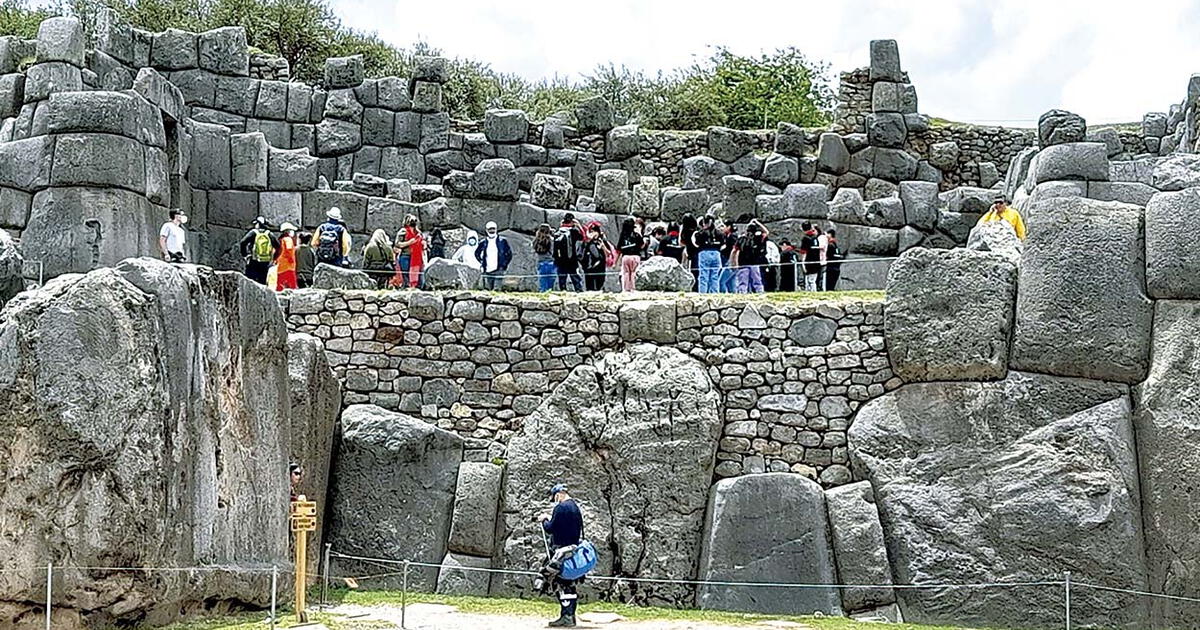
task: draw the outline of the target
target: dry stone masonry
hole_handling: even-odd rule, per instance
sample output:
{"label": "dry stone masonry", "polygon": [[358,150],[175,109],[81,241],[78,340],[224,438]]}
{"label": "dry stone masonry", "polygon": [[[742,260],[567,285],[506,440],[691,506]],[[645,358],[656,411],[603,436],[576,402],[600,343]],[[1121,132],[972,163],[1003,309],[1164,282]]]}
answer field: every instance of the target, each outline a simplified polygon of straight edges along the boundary
{"label": "dry stone masonry", "polygon": [[[1093,128],[1072,112],[1051,109],[1033,130],[945,125],[921,115],[895,41],[872,42],[869,67],[845,74],[834,128],[660,133],[622,119],[599,97],[539,122],[516,110],[490,110],[482,121],[450,121],[443,103],[446,60],[420,57],[410,77],[366,78],[361,57],[329,59],[319,86],[288,81],[287,63],[249,52],[242,30],[143,32],[104,13],[94,34],[67,17],[44,21],[35,39],[0,38],[0,408],[7,431],[0,439],[0,518],[15,534],[0,540],[0,555],[22,571],[0,570],[0,625],[27,625],[40,611],[44,564],[200,567],[164,577],[63,568],[63,588],[52,592],[55,628],[164,624],[197,610],[269,603],[269,566],[287,567],[286,470],[292,460],[308,471],[300,491],[325,506],[317,538],[343,553],[440,563],[410,576],[420,589],[463,594],[530,594],[527,581],[468,568],[530,569],[542,551],[535,516],[551,483],[566,481],[580,502],[605,575],[677,578],[685,583],[592,582],[584,595],[647,604],[1008,627],[1058,626],[1062,587],[893,589],[889,585],[1058,580],[1064,572],[1107,589],[1072,590],[1073,620],[1083,626],[1187,627],[1200,611],[1185,599],[1133,597],[1120,588],[1198,598],[1196,385],[1200,214],[1196,76],[1183,102],[1129,127]],[[530,233],[572,211],[610,234],[627,215],[658,221],[709,212],[759,217],[779,237],[794,239],[804,220],[836,227],[852,256],[901,256],[895,265],[864,266],[847,284],[886,279],[887,298],[838,296],[825,300],[663,294],[690,288],[691,274],[658,260],[639,268],[638,293],[573,295],[471,292],[479,273],[447,259],[429,265],[432,292],[376,291],[363,272],[321,267],[315,288],[276,295],[237,274],[149,259],[168,207],[189,211],[193,259],[221,269],[239,265],[233,246],[254,216],[311,227],[337,205],[358,241],[377,228],[394,233],[407,213],[444,230],[451,250],[492,219],[514,245],[516,273],[531,273]],[[1029,227],[1024,241],[1006,223],[975,224],[998,193],[1011,198]],[[770,591],[690,580],[847,583],[861,586]],[[45,263],[45,286],[24,290],[23,260]],[[339,557],[332,572],[365,576],[377,567]],[[365,588],[395,587],[397,576],[363,579]],[[506,288],[533,288],[514,276]]]}

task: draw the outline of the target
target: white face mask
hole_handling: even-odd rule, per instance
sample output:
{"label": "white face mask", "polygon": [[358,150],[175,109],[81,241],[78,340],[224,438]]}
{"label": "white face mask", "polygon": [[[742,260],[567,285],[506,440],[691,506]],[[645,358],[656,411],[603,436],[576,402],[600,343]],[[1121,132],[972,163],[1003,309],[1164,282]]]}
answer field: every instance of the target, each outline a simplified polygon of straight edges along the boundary
{"label": "white face mask", "polygon": [[179,220],[180,224],[186,224],[188,221],[188,217],[185,215],[180,215]]}

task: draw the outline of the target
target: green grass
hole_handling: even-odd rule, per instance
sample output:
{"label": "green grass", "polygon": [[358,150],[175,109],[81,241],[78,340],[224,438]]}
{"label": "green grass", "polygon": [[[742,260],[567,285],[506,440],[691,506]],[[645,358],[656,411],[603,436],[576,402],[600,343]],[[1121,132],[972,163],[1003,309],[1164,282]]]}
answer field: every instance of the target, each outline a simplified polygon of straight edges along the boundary
{"label": "green grass", "polygon": [[[615,613],[631,621],[674,621],[752,626],[768,621],[785,621],[801,623],[817,630],[955,630],[950,627],[909,624],[885,624],[857,621],[842,617],[783,616],[706,610],[642,607],[628,604],[604,602],[590,602],[580,605],[580,613],[595,612]],[[558,605],[550,599],[525,600],[521,599],[440,595],[411,592],[407,594],[407,603],[425,603],[449,605],[466,614],[501,616],[529,616],[549,619],[558,614]],[[254,612],[186,622],[169,626],[162,630],[262,630],[266,612]],[[366,606],[399,606],[403,596],[399,591],[374,590],[366,591],[336,589],[329,594],[331,602]],[[384,623],[344,617],[310,610],[309,622],[320,622],[332,630],[370,630],[392,627]],[[281,610],[280,629],[296,625],[293,616]],[[309,600],[315,606],[316,599]]]}

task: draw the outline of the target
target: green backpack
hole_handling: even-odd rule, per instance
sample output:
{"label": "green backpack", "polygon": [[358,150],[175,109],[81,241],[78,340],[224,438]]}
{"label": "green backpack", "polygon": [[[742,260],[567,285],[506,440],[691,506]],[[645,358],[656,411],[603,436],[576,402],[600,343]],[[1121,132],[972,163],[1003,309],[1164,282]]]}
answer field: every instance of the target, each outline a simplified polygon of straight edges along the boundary
{"label": "green backpack", "polygon": [[258,262],[271,262],[274,257],[274,249],[269,232],[262,230],[257,230],[254,240],[252,254],[254,260]]}

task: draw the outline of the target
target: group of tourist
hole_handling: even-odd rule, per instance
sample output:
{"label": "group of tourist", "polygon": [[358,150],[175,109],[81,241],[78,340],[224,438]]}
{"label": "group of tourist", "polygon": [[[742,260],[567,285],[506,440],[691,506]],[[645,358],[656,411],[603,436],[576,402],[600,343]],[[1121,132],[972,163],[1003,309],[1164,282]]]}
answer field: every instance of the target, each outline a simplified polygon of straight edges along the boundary
{"label": "group of tourist", "polygon": [[[772,240],[769,228],[749,215],[728,222],[707,214],[699,219],[685,214],[679,223],[648,225],[642,218],[624,218],[615,245],[608,239],[600,222],[581,223],[568,211],[559,226],[539,225],[532,240],[539,291],[601,291],[610,272],[618,275],[621,291],[634,291],[636,272],[643,261],[655,255],[673,259],[691,272],[699,293],[749,293],[836,290],[846,254],[833,228],[826,231],[814,223],[804,222],[798,242]],[[285,221],[275,234],[263,217],[258,217],[238,245],[248,278],[278,290],[310,287],[317,263],[349,268],[352,239],[338,207],[328,210],[325,221],[311,234]],[[379,288],[422,288],[427,261],[447,257],[445,237],[439,227],[422,233],[416,216],[408,215],[394,237],[377,228],[362,250],[362,268],[373,276]],[[449,258],[480,271],[484,290],[502,289],[514,252],[495,222],[488,221],[483,237],[468,229],[463,243]],[[187,217],[181,210],[170,210],[170,219],[160,230],[159,247],[165,261],[184,262]],[[1025,239],[1025,227],[1019,213],[1000,196],[978,222],[1006,221],[1020,240]]]}

